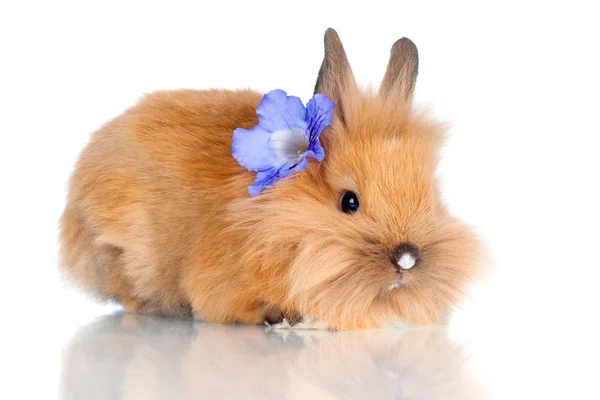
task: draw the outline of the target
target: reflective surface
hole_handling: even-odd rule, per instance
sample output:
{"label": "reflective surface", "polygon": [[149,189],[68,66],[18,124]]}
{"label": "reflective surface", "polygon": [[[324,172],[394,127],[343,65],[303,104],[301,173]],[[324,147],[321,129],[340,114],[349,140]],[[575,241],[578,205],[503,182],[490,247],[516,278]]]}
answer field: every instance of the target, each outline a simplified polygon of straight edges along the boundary
{"label": "reflective surface", "polygon": [[60,385],[60,399],[168,399],[191,398],[222,399],[433,399],[482,399],[466,367],[467,358],[459,346],[453,343],[441,328],[364,332],[334,332],[311,330],[280,330],[259,326],[210,325],[199,322],[173,320],[118,312],[100,317],[78,331],[64,349]]}

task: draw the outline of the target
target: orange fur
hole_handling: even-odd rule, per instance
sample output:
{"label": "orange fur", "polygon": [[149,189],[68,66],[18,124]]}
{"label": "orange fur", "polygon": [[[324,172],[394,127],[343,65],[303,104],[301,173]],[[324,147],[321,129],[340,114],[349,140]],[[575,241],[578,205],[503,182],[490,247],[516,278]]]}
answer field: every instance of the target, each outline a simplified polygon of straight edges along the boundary
{"label": "orange fur", "polygon": [[[443,127],[413,109],[410,99],[350,90],[341,91],[333,124],[321,134],[327,158],[321,163],[311,161],[307,168],[251,199],[246,191],[255,175],[243,169],[230,154],[233,129],[250,128],[258,123],[255,110],[263,95],[252,91],[188,90],[153,93],[96,132],[79,159],[72,178],[68,203],[62,217],[62,264],[66,272],[85,289],[103,299],[117,299],[131,310],[183,317],[190,311],[207,321],[257,323],[281,314],[292,320],[307,316],[325,323],[335,329],[369,329],[399,320],[417,324],[436,324],[456,301],[475,271],[478,258],[478,245],[469,229],[449,215],[440,201],[435,176],[438,149],[443,138]],[[388,291],[395,274],[388,257],[394,246],[409,240],[421,249],[419,266],[406,272],[407,285]],[[337,209],[341,191],[350,189],[360,194],[361,211],[354,215],[347,215]],[[407,85],[399,85],[398,92],[406,93]]]}

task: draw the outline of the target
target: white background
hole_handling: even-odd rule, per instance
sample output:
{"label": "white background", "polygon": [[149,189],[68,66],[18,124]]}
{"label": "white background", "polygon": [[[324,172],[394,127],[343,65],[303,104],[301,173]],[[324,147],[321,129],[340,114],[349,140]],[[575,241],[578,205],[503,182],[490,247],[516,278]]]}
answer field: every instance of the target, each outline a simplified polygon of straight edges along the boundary
{"label": "white background", "polygon": [[476,378],[493,399],[600,399],[597,381],[600,334],[597,327],[600,268],[599,252],[600,104],[600,31],[594,2],[486,2],[370,1],[355,5],[322,1],[260,2],[124,2],[5,1],[0,6],[0,245],[2,249],[0,288],[4,320],[0,336],[0,365],[4,398],[53,398],[60,373],[59,353],[76,328],[107,310],[61,284],[57,271],[57,222],[65,200],[67,181],[78,153],[94,130],[135,102],[144,93],[159,89],[251,87],[263,91],[279,88],[309,100],[322,57],[322,35],[329,25],[339,32],[358,81],[376,86],[383,75],[392,42],[405,35],[413,40],[420,50],[420,72],[417,84],[417,100],[453,126],[440,168],[445,196],[453,212],[477,228],[488,244],[492,269],[457,313],[451,325],[452,333],[470,349]]}

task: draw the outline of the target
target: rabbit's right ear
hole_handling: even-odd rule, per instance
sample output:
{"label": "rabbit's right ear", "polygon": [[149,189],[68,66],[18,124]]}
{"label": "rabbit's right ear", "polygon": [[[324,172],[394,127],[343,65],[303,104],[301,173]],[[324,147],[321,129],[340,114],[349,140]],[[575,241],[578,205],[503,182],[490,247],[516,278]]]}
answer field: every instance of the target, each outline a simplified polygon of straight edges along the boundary
{"label": "rabbit's right ear", "polygon": [[335,29],[329,28],[325,33],[324,41],[325,53],[314,91],[327,96],[336,104],[335,113],[342,123],[346,123],[344,116],[344,105],[352,95],[358,91],[357,85],[341,41]]}
{"label": "rabbit's right ear", "polygon": [[415,85],[418,73],[418,51],[414,43],[409,38],[402,38],[395,42],[392,48],[388,65],[384,78],[379,91],[380,95],[385,96],[392,96],[409,101],[412,99]]}

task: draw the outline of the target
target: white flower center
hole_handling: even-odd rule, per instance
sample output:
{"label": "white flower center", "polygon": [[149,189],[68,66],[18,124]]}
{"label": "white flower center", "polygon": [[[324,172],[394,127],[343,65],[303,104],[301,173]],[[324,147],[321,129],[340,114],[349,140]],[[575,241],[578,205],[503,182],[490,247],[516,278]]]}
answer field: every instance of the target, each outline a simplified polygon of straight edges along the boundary
{"label": "white flower center", "polygon": [[274,132],[270,140],[270,144],[275,152],[276,156],[283,161],[289,162],[295,164],[299,162],[304,154],[308,150],[309,144],[309,140],[305,137],[304,130],[298,128],[291,130],[282,130]]}

